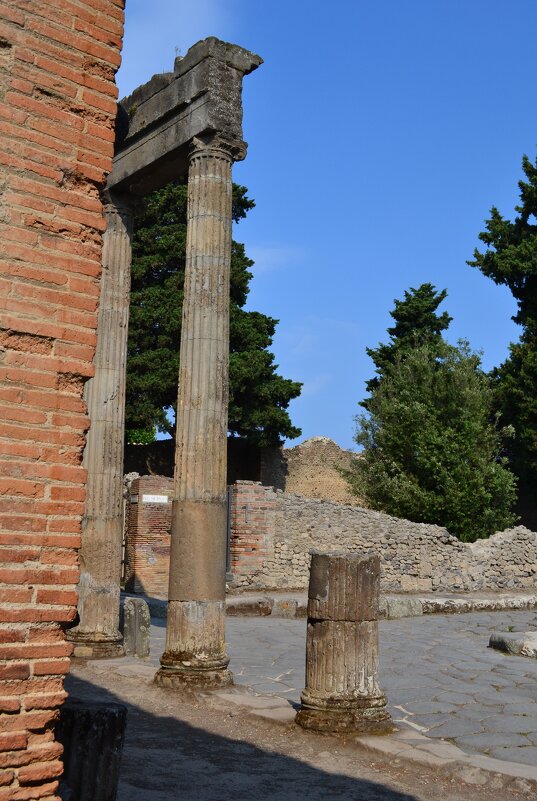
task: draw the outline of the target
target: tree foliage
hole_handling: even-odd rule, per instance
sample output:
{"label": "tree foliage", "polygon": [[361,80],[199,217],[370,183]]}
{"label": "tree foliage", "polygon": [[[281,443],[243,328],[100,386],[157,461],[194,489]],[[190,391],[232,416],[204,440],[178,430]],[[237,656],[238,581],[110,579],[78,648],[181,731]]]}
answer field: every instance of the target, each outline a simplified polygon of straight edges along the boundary
{"label": "tree foliage", "polygon": [[506,468],[500,455],[502,446],[499,433],[490,421],[492,396],[489,380],[481,370],[479,356],[471,352],[466,342],[456,347],[444,343],[441,356],[431,343],[422,343],[396,355],[393,363],[386,365],[382,379],[372,393],[368,403],[369,413],[358,417],[355,441],[365,449],[348,475],[353,491],[376,509],[417,522],[433,523],[444,526],[463,541],[474,541],[511,525],[516,519],[510,510],[515,500],[515,478]]}
{"label": "tree foliage", "polygon": [[[186,242],[187,187],[180,184],[172,183],[147,197],[137,213],[133,243],[132,283],[127,368],[126,429],[150,431],[155,427],[162,432],[174,433],[166,411],[176,406]],[[292,425],[287,409],[290,401],[300,394],[301,384],[279,376],[273,355],[269,350],[278,320],[257,312],[245,310],[253,261],[247,257],[243,245],[234,241],[232,247],[230,295],[230,381],[229,432],[262,446],[280,444],[282,437],[295,438],[301,431]],[[247,196],[245,187],[233,185],[233,218],[236,223],[255,205]]]}
{"label": "tree foliage", "polygon": [[514,436],[508,449],[510,464],[523,483],[534,487],[537,480],[537,233],[537,167],[524,155],[522,165],[526,180],[519,181],[520,204],[515,207],[516,215],[513,221],[505,219],[495,206],[491,210],[490,217],[486,222],[486,230],[479,234],[479,239],[487,246],[483,253],[475,248],[473,260],[468,262],[496,283],[508,287],[516,301],[518,308],[513,320],[523,327],[519,342],[510,346],[510,355],[500,367],[492,371],[495,407],[501,414],[503,423],[513,425]]}
{"label": "tree foliage", "polygon": [[[386,344],[379,343],[378,348],[367,348],[366,352],[374,362],[377,375],[366,382],[366,390],[371,393],[375,391],[386,372],[398,357],[420,344],[427,344],[432,350],[441,352],[443,345],[442,332],[447,329],[452,319],[446,311],[437,315],[437,309],[447,295],[446,290],[437,291],[431,283],[425,283],[416,288],[412,288],[404,293],[404,300],[394,300],[395,306],[390,313],[396,324],[386,330],[391,340]],[[361,404],[365,409],[369,408],[369,400],[365,399]]]}

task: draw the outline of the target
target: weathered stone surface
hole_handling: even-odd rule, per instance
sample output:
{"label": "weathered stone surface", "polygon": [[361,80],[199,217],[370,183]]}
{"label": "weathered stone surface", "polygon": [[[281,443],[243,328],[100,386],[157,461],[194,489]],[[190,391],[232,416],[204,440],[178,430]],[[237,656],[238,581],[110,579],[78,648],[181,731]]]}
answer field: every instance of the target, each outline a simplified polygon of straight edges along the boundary
{"label": "weathered stone surface", "polygon": [[537,659],[537,632],[526,632],[515,634],[495,633],[491,635],[489,642],[489,647],[502,651],[508,654],[522,656],[531,657]]}
{"label": "weathered stone surface", "polygon": [[[474,543],[464,543],[449,534],[445,528],[403,520],[373,510],[285,493],[253,482],[238,482],[234,489],[237,513],[231,533],[233,574],[232,589],[269,590],[306,589],[308,580],[309,552],[312,548],[339,549],[355,553],[373,550],[381,556],[381,587],[384,592],[435,593],[452,593],[500,590],[535,591],[537,580],[537,533],[519,526]],[[263,540],[257,563],[242,554],[242,540],[249,542],[256,533],[254,522],[249,527],[240,516],[240,511],[246,504],[252,521],[262,519]],[[475,606],[464,609],[464,598],[452,599],[453,610],[446,610],[447,600],[439,607],[431,600],[423,612],[468,611]],[[498,609],[504,608],[502,598],[498,597]]]}
{"label": "weathered stone surface", "polygon": [[235,161],[245,157],[245,146],[242,140],[242,106],[241,97],[243,77],[263,63],[260,57],[240,47],[209,37],[190,48],[185,57],[176,59],[173,72],[157,75],[120,102],[129,125],[128,132],[122,142],[114,159],[114,168],[108,179],[108,188],[118,188],[142,195],[175,178],[183,177],[188,171],[189,148],[194,138],[217,132],[227,142]]}
{"label": "weathered stone surface", "polygon": [[231,150],[218,138],[211,137],[206,140],[196,140],[191,153],[188,196],[187,251],[181,337],[172,531],[170,555],[169,593],[166,647],[155,681],[169,685],[174,671],[173,684],[178,685],[183,679],[190,687],[199,676],[200,686],[207,687],[211,673],[216,687],[231,681],[224,639],[227,521],[226,457],[229,343],[229,277],[231,253],[232,197],[231,169],[233,160]]}
{"label": "weathered stone surface", "polygon": [[363,506],[364,504],[358,497],[352,494],[342,471],[350,469],[357,454],[342,448],[334,441],[324,436],[315,436],[291,448],[266,448],[261,451],[260,476],[261,484],[283,490],[287,493],[297,493],[309,498],[316,498],[331,502]]}
{"label": "weathered stone surface", "polygon": [[109,195],[105,209],[107,224],[104,240],[97,343],[95,359],[95,374],[86,386],[86,397],[91,424],[82,464],[88,470],[85,515],[83,519],[80,558],[79,608],[80,624],[67,635],[75,642],[75,656],[95,658],[115,656],[123,652],[119,630],[119,591],[123,529],[123,460],[127,339],[130,293],[131,242],[133,217],[131,205],[121,196]]}
{"label": "weathered stone surface", "polygon": [[124,648],[126,655],[132,655],[142,658],[149,656],[150,650],[150,626],[151,624],[149,607],[145,600],[138,598],[126,598],[124,603],[123,612],[123,618]]}
{"label": "weathered stone surface", "polygon": [[226,600],[226,615],[231,616],[267,616],[273,613],[275,602],[269,598],[255,598],[251,599],[247,597],[241,597],[235,598],[231,597]]}
{"label": "weathered stone surface", "polygon": [[301,695],[302,704],[295,721],[305,728],[335,732],[364,731],[385,732],[392,729],[389,715],[386,710],[386,700],[378,685],[378,634],[379,558],[374,555],[361,556],[342,552],[325,553],[313,551],[308,594],[308,615],[306,649],[306,686]]}
{"label": "weathered stone surface", "polygon": [[127,715],[127,708],[120,704],[80,701],[70,697],[62,708],[60,714],[60,720],[56,728],[57,739],[64,747],[63,761],[64,765],[63,788],[62,797],[71,801],[115,801],[116,797]]}

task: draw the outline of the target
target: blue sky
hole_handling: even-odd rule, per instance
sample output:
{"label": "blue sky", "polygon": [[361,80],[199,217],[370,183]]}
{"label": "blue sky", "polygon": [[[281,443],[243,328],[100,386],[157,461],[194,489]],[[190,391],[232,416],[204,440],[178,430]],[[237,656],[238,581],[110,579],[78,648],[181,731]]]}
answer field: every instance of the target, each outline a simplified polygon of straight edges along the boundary
{"label": "blue sky", "polygon": [[509,292],[466,265],[492,204],[508,216],[513,214],[523,153],[536,158],[537,126],[535,38],[537,6],[534,0],[397,0],[316,2],[263,0],[127,0],[123,63],[117,78],[121,97],[156,73],[172,69],[176,51],[183,55],[194,42],[211,34],[257,52],[266,62],[244,81],[244,129],[249,148],[247,159],[234,167],[234,180],[247,186],[257,206],[233,233],[256,262],[248,306],[280,319],[273,348],[281,375],[304,382],[302,396],[290,405],[293,422],[304,430],[300,440],[320,434],[331,437],[344,447],[353,447],[354,416],[374,368],[364,349],[385,340],[394,298],[401,298],[405,289],[429,281],[449,293],[443,306],[453,317],[448,339],[468,338],[473,347],[482,351],[486,369],[501,363],[519,332],[510,319],[516,308]]}

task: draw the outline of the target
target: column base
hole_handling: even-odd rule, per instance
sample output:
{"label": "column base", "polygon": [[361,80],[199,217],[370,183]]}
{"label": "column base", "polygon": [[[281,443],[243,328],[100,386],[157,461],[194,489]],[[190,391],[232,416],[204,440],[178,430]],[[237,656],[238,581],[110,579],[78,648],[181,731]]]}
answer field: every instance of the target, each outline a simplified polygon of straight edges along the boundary
{"label": "column base", "polygon": [[118,637],[106,639],[102,638],[97,639],[94,633],[83,634],[74,630],[66,632],[66,639],[73,644],[73,658],[88,659],[101,659],[123,657],[125,654],[122,638]]}
{"label": "column base", "polygon": [[207,670],[189,670],[161,667],[157,672],[154,679],[154,683],[163,688],[178,690],[195,690],[199,691],[225,688],[233,685],[233,674],[227,668]]}
{"label": "column base", "polygon": [[318,704],[303,693],[301,698],[302,704],[296,715],[295,722],[303,728],[324,732],[347,733],[386,734],[395,729],[390,715],[386,709],[386,701],[384,696],[363,697],[358,699],[318,699]]}

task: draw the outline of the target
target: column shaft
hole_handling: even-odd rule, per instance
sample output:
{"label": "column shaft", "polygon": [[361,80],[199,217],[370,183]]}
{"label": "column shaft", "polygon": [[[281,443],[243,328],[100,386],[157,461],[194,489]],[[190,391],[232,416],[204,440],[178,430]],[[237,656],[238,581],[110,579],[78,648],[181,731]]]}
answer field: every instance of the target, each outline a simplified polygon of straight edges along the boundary
{"label": "column shaft", "polygon": [[361,731],[381,733],[391,730],[390,718],[385,709],[386,700],[378,685],[378,617],[380,574],[380,561],[378,556],[336,552],[322,553],[313,551],[308,596],[308,613],[306,655],[306,686],[301,696],[302,707],[297,714],[296,721],[305,728],[334,732]]}
{"label": "column shaft", "polygon": [[122,542],[123,534],[123,462],[127,341],[130,292],[132,213],[130,208],[113,195],[105,206],[107,224],[103,244],[103,258],[95,362],[95,375],[86,385],[86,398],[91,424],[84,453],[83,464],[88,470],[85,513],[83,520],[80,556],[81,570],[79,589],[79,625],[70,631],[69,636],[75,643],[75,656],[95,657],[122,654],[121,637],[119,630],[119,604]]}
{"label": "column shaft", "polygon": [[166,647],[156,681],[165,686],[185,685],[220,686],[231,682],[224,642],[226,540],[226,457],[229,343],[229,284],[232,213],[231,155],[226,149],[200,145],[192,151],[189,171],[187,248],[180,356],[173,514]]}

